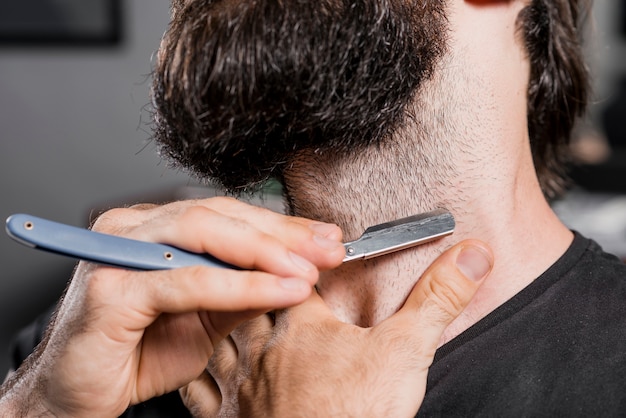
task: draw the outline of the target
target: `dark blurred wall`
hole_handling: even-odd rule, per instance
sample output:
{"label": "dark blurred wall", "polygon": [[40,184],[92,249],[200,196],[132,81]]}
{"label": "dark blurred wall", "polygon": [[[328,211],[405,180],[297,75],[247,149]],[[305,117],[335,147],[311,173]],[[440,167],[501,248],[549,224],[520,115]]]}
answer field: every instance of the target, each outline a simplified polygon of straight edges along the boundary
{"label": "dark blurred wall", "polygon": [[120,38],[121,32],[120,15],[122,0],[21,0],[19,1],[4,1],[0,15],[0,44],[50,44],[75,43],[92,44],[116,43]]}
{"label": "dark blurred wall", "polygon": [[[148,114],[141,109],[148,103],[149,77],[152,56],[166,27],[169,10],[169,0],[125,0],[123,4],[124,20],[124,40],[116,47],[44,48],[29,47],[24,49],[0,47],[0,218],[2,222],[11,213],[24,212],[76,225],[86,225],[90,211],[131,196],[139,196],[186,182],[186,177],[168,170],[166,164],[160,161],[149,139]],[[59,296],[71,272],[73,261],[27,249],[15,243],[0,233],[0,261],[3,266],[0,275],[0,376],[5,376],[7,346],[10,336]]]}

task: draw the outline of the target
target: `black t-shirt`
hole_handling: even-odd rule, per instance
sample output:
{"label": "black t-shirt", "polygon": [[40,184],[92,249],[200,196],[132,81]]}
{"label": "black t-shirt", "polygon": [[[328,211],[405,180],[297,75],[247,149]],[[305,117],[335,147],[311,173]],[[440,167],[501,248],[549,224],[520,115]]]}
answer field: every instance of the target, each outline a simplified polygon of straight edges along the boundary
{"label": "black t-shirt", "polygon": [[626,265],[615,257],[604,253],[596,243],[576,235],[574,242],[565,254],[549,269],[518,294],[460,335],[440,348],[430,369],[426,396],[417,417],[540,417],[607,417],[626,416]]}
{"label": "black t-shirt", "polygon": [[[427,392],[417,417],[607,417],[626,416],[626,265],[615,257],[604,253],[596,243],[576,234],[574,241],[565,254],[548,270],[519,293],[473,326],[439,349],[429,373]],[[175,393],[129,409],[125,417],[170,417],[189,416]],[[36,331],[31,328],[30,334],[40,334],[42,330],[40,325]]]}

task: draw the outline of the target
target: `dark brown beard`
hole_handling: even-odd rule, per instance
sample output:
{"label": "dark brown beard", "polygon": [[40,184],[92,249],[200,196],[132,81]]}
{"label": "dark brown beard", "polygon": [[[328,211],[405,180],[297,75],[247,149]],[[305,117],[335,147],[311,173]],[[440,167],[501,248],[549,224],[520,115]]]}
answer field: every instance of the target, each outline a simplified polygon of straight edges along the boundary
{"label": "dark brown beard", "polygon": [[281,178],[283,169],[298,152],[305,149],[336,153],[354,152],[379,143],[390,135],[403,121],[405,106],[414,98],[421,83],[432,75],[438,58],[445,52],[447,29],[443,0],[414,1],[398,0],[197,0],[175,3],[172,22],[163,40],[153,82],[154,136],[164,154],[201,177],[215,180],[231,191],[247,190],[271,177]]}

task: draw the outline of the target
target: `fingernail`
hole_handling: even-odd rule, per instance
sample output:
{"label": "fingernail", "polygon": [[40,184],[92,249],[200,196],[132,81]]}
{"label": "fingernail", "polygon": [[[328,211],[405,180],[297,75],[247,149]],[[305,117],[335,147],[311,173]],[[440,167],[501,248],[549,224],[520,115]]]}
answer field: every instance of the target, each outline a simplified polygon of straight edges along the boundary
{"label": "fingernail", "polygon": [[308,272],[316,268],[315,267],[315,266],[307,260],[299,255],[292,252],[289,252],[290,257],[294,265],[295,265],[302,270],[306,272]]}
{"label": "fingernail", "polygon": [[330,239],[323,236],[318,235],[314,235],[313,239],[316,244],[320,247],[324,249],[330,250],[334,250],[342,245],[342,243],[336,240]]}
{"label": "fingernail", "polygon": [[310,227],[315,233],[316,235],[327,238],[332,239],[332,237],[338,237],[338,226],[334,224],[330,224],[326,223],[317,222],[311,224]]}
{"label": "fingernail", "polygon": [[310,287],[310,284],[306,281],[302,279],[294,278],[282,278],[278,280],[279,284],[283,289],[291,291],[301,291],[305,289]]}
{"label": "fingernail", "polygon": [[475,281],[479,281],[487,275],[491,269],[492,265],[491,258],[483,251],[475,247],[466,247],[461,251],[456,260],[457,268],[469,279]]}

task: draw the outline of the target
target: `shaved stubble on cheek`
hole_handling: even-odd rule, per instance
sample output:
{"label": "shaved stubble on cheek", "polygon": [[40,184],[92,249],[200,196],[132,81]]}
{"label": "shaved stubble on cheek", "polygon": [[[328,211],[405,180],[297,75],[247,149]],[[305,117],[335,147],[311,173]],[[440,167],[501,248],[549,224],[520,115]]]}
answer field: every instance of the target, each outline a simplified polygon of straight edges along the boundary
{"label": "shaved stubble on cheek", "polygon": [[400,0],[322,0],[318,1],[300,0],[189,0],[174,2],[172,22],[162,42],[154,75],[153,93],[154,115],[154,135],[164,155],[203,178],[214,180],[234,192],[249,189],[273,176],[281,179],[283,170],[299,152],[305,150],[328,154],[353,153],[388,139],[403,122],[406,106],[410,104],[422,82],[432,76],[437,61],[445,51],[447,26],[444,12],[445,0],[412,1]]}

